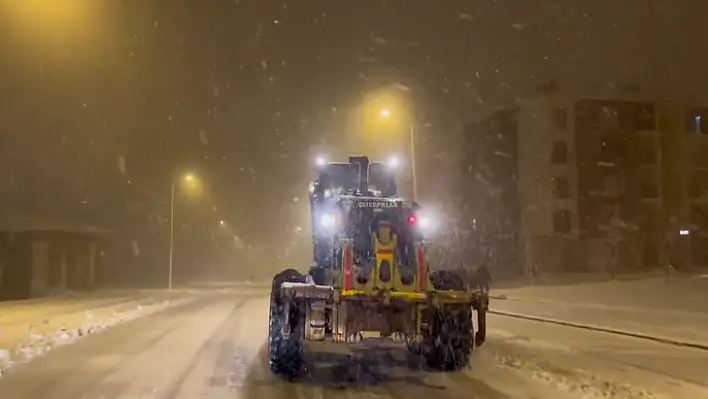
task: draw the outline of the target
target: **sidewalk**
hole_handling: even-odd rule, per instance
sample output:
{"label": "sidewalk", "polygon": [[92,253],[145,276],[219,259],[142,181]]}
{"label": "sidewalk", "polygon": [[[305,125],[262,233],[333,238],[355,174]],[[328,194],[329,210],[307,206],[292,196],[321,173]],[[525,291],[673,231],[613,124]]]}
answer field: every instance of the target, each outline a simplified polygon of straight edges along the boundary
{"label": "sidewalk", "polygon": [[708,278],[677,278],[669,280],[653,278],[633,281],[617,281],[586,283],[561,286],[535,286],[492,290],[492,295],[506,299],[492,299],[489,309],[494,310],[588,325],[649,335],[681,341],[708,345]]}
{"label": "sidewalk", "polygon": [[90,297],[82,297],[55,299],[46,299],[38,300],[0,303],[0,326],[6,326],[14,324],[32,322],[37,322],[43,318],[52,315],[56,315],[84,310],[88,308],[108,306],[136,299],[136,296],[114,296]]}
{"label": "sidewalk", "polygon": [[113,325],[159,311],[173,305],[194,299],[196,296],[185,292],[143,291],[113,290],[115,291],[100,291],[69,297],[40,299],[0,303],[0,376],[15,363],[30,360],[45,353],[57,346],[68,344],[84,336],[101,331]]}
{"label": "sidewalk", "polygon": [[649,308],[655,310],[687,311],[708,314],[708,277],[701,277],[650,278],[631,280],[619,280],[599,282],[584,282],[567,284],[547,285],[531,285],[514,288],[492,288],[492,295],[505,295],[511,298],[534,300],[596,304],[600,305]]}

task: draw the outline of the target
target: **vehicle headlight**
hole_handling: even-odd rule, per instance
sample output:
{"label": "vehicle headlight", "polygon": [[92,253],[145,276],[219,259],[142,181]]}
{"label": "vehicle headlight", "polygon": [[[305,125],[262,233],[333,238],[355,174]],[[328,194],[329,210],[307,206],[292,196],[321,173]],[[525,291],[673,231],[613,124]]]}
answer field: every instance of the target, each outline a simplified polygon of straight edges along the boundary
{"label": "vehicle headlight", "polygon": [[330,214],[323,214],[325,215],[321,215],[319,222],[321,227],[331,227],[335,225],[336,221],[336,219],[334,215]]}
{"label": "vehicle headlight", "polygon": [[418,218],[418,224],[420,228],[424,230],[428,230],[432,228],[433,226],[433,221],[428,217],[423,216],[423,217]]}

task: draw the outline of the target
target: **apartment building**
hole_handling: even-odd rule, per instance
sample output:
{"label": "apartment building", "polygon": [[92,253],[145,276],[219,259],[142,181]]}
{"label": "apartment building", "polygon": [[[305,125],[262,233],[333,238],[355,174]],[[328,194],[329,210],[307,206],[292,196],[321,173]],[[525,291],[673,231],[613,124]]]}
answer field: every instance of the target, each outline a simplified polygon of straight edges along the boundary
{"label": "apartment building", "polygon": [[695,105],[700,103],[695,101],[674,109],[671,123],[673,135],[665,137],[663,145],[667,167],[664,173],[666,203],[670,211],[672,230],[679,229],[683,235],[675,255],[680,263],[704,266],[708,264],[708,107]]}
{"label": "apartment building", "polygon": [[489,250],[495,254],[492,258],[498,271],[513,274],[519,273],[523,263],[519,257],[519,230],[522,224],[521,201],[519,183],[520,130],[516,110],[501,110],[484,119],[466,125],[462,151],[463,155],[463,166],[459,189],[461,194],[458,202],[462,208],[460,213],[464,216],[458,224],[462,242],[467,243],[467,249],[474,249],[470,255],[479,262]]}
{"label": "apartment building", "polygon": [[497,111],[483,120],[467,125],[465,133],[464,168],[466,187],[462,190],[466,203],[468,219],[474,220],[477,240],[491,242],[499,235],[517,243],[513,256],[504,256],[518,263],[506,267],[518,270],[605,270],[609,267],[633,270],[660,266],[668,258],[673,265],[707,264],[708,224],[708,136],[708,107],[696,107],[689,101],[650,100],[627,95],[610,97],[572,98],[558,96],[527,101],[514,108]]}

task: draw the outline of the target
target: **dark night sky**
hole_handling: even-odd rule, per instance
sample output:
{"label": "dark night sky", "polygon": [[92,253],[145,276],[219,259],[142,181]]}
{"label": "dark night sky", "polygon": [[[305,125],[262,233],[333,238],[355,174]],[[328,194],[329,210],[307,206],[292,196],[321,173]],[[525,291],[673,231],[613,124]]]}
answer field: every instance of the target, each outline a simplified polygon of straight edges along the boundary
{"label": "dark night sky", "polygon": [[[360,94],[380,78],[411,86],[422,113],[438,134],[454,131],[475,112],[496,102],[526,96],[543,80],[553,78],[563,82],[622,82],[669,91],[702,89],[706,82],[705,4],[697,0],[540,0],[536,1],[504,0],[300,0],[291,2],[263,0],[66,0],[67,8],[77,5],[84,13],[68,22],[44,10],[27,19],[18,17],[19,0],[0,0],[0,196],[10,206],[66,215],[158,242],[166,227],[155,224],[155,215],[168,216],[169,177],[184,170],[195,170],[204,179],[209,192],[200,205],[190,202],[186,218],[203,229],[224,218],[253,243],[262,244],[265,238],[288,239],[292,226],[281,229],[276,225],[292,211],[292,197],[304,195],[307,147],[325,137],[336,140],[342,109],[357,102]],[[121,156],[125,161],[125,173],[119,166]]]}

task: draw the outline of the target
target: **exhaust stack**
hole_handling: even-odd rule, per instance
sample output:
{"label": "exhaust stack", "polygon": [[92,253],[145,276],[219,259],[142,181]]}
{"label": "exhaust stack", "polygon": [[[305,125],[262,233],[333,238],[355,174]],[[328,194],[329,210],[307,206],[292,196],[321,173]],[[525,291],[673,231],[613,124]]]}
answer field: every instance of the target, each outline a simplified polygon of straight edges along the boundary
{"label": "exhaust stack", "polygon": [[349,156],[349,163],[355,163],[359,165],[359,190],[361,195],[366,196],[368,195],[368,178],[369,166],[370,162],[368,157],[364,156]]}

